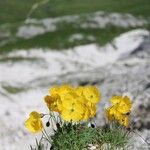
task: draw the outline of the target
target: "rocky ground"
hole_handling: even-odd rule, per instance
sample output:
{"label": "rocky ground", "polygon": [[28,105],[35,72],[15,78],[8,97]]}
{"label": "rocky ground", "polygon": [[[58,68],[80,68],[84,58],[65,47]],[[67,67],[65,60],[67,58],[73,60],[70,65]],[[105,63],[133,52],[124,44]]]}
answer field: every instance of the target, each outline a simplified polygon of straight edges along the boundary
{"label": "rocky ground", "polygon": [[[98,106],[98,112],[95,120],[98,125],[103,125],[104,123],[103,111],[105,107],[109,105],[108,100],[112,95],[119,94],[127,94],[133,99],[133,107],[131,116],[132,118],[132,127],[139,130],[137,132],[148,142],[150,142],[150,67],[150,33],[146,30],[138,29],[123,34],[116,38],[110,43],[102,47],[98,47],[97,45],[93,44],[83,46],[79,46],[72,49],[62,51],[62,52],[55,51],[39,50],[36,49],[28,51],[22,50],[5,54],[0,57],[0,70],[1,74],[0,79],[0,135],[2,137],[0,141],[0,150],[21,150],[19,149],[25,150],[29,149],[29,145],[34,143],[34,135],[29,134],[24,127],[23,123],[30,111],[35,110],[45,112],[46,108],[43,102],[43,97],[47,92],[49,87],[56,84],[66,83],[70,83],[74,85],[95,85],[102,91],[102,100]],[[143,143],[143,149],[148,149],[147,144],[136,134],[134,135],[139,139],[134,143],[136,143],[132,149],[141,149]]]}

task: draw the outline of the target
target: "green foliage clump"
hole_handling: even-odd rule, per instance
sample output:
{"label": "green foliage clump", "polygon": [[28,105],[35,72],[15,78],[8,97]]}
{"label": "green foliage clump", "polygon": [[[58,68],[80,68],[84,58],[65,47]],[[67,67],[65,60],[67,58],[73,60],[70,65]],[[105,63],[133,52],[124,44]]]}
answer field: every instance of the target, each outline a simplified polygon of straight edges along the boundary
{"label": "green foliage clump", "polygon": [[87,147],[85,146],[88,145],[90,143],[94,143],[96,142],[98,137],[97,136],[97,129],[95,128],[91,128],[84,125],[79,124],[75,125],[73,125],[70,123],[68,124],[64,124],[63,127],[59,128],[55,135],[52,137],[53,141],[52,146],[52,150],[60,150],[58,149],[65,150],[80,150]]}
{"label": "green foliage clump", "polygon": [[122,148],[126,147],[130,139],[131,138],[129,133],[130,133],[126,128],[122,126],[115,122],[115,123],[113,122],[108,125],[104,125],[106,126],[101,129],[99,129],[99,139],[101,139],[102,143],[106,143],[107,145],[107,149],[111,149]]}
{"label": "green foliage clump", "polygon": [[114,149],[120,147],[125,147],[127,144],[129,140],[128,131],[124,128],[120,126],[112,124],[110,124],[109,126],[102,128],[97,127],[95,128],[86,126],[88,125],[79,124],[77,125],[65,124],[63,127],[59,128],[55,135],[52,138],[53,141],[51,150],[78,150],[87,149],[89,143],[90,144],[96,145],[100,148],[104,145],[102,144],[106,144],[107,148]]}

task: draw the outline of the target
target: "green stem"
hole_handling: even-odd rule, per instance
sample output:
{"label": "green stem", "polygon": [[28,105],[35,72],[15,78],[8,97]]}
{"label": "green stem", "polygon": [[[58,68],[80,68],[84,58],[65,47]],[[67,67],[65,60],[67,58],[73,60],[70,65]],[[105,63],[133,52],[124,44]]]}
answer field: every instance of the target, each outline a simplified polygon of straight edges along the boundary
{"label": "green stem", "polygon": [[50,138],[49,137],[49,136],[46,131],[45,128],[43,132],[42,130],[43,135],[47,140],[50,144],[52,142]]}

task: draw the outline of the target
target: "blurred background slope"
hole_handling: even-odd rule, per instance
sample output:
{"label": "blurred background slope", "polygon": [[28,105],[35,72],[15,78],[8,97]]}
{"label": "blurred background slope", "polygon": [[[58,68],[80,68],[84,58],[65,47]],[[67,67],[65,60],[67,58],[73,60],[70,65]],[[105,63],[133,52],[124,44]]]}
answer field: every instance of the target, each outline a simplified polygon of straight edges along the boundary
{"label": "blurred background slope", "polygon": [[[63,83],[70,83],[76,85],[95,85],[101,89],[103,97],[102,101],[99,105],[96,120],[97,124],[104,125],[103,109],[108,103],[108,99],[113,95],[127,93],[134,101],[132,124],[148,142],[150,139],[150,94],[150,35],[149,31],[150,27],[150,0],[97,0],[32,0],[28,1],[20,0],[1,0],[0,3],[0,129],[1,127],[0,136],[3,137],[0,141],[0,150],[20,150],[20,148],[25,150],[29,149],[29,145],[34,143],[34,138],[25,129],[23,123],[29,112],[33,110],[37,110],[45,112],[46,109],[43,103],[43,96],[47,93],[50,86]],[[140,149],[142,145],[145,149],[149,149],[143,140],[137,140],[137,143],[134,145],[135,149]]]}
{"label": "blurred background slope", "polygon": [[[1,35],[0,40],[1,40],[0,45],[1,51],[10,51],[13,49],[27,48],[26,49],[37,47],[46,47],[55,49],[59,49],[72,47],[78,45],[91,43],[104,44],[112,40],[116,36],[120,34],[133,28],[141,26],[145,28],[149,28],[149,24],[144,23],[142,24],[134,22],[136,18],[131,18],[134,16],[129,16],[130,13],[139,19],[149,20],[149,11],[150,9],[149,0],[135,0],[131,2],[130,0],[123,1],[121,0],[115,0],[117,1],[109,0],[104,1],[102,0],[94,0],[94,2],[90,0],[85,0],[81,1],[77,0],[53,0],[49,1],[42,5],[36,8],[36,6],[43,1],[32,0],[27,2],[25,1],[15,0],[11,1],[9,0],[0,1],[0,31]],[[82,34],[82,36],[77,36],[79,40],[70,41],[69,39],[72,35],[78,33]],[[121,13],[121,16],[109,16],[111,12]],[[107,17],[107,21],[108,23],[102,27],[103,21],[104,17],[104,23]],[[101,16],[100,16],[94,12],[102,12]],[[28,14],[33,20],[27,20]],[[122,25],[127,21],[129,22],[127,26]],[[63,16],[67,15],[69,18],[64,19]],[[37,9],[30,11],[32,7]],[[29,26],[25,29],[24,25]],[[39,35],[35,37],[31,35]],[[26,37],[31,39],[24,39]],[[121,19],[120,23],[118,19]],[[116,24],[119,23],[116,28]],[[110,18],[110,22],[108,22]]]}

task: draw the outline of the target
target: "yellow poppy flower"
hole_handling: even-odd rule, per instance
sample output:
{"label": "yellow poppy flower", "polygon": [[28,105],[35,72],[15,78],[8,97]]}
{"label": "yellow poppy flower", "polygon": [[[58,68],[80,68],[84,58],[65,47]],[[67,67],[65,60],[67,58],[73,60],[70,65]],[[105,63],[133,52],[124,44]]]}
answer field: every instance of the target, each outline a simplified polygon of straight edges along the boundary
{"label": "yellow poppy flower", "polygon": [[59,96],[60,95],[55,94],[57,95],[53,95],[49,96],[50,95],[45,96],[45,98],[44,99],[49,109],[49,110],[58,112],[59,114],[61,112],[62,108],[62,102]]}
{"label": "yellow poppy flower", "polygon": [[96,114],[96,104],[94,104],[90,102],[88,102],[87,105],[89,107],[90,113],[90,118],[95,116]]}
{"label": "yellow poppy flower", "polygon": [[81,121],[83,118],[84,110],[84,106],[80,103],[75,103],[73,104],[72,105],[72,106],[68,108],[62,110],[61,114],[62,118],[66,121],[76,121],[74,122]]}
{"label": "yellow poppy flower", "polygon": [[132,105],[131,101],[129,97],[125,96],[126,97],[123,97],[118,105],[118,111],[123,114],[126,114],[130,112],[131,111],[131,107]]}
{"label": "yellow poppy flower", "polygon": [[109,112],[111,111],[109,110],[112,108],[107,108],[106,110],[105,108],[105,113],[107,118],[109,119],[107,120],[111,120],[110,121],[114,119],[114,114]]}
{"label": "yellow poppy flower", "polygon": [[118,104],[114,105],[113,106],[106,109],[105,112],[107,118],[109,118],[107,119],[111,121],[114,120],[118,121],[121,125],[123,125],[127,127],[129,124],[129,116],[124,114],[119,111],[121,109],[118,105]]}
{"label": "yellow poppy flower", "polygon": [[84,86],[80,86],[76,88],[75,89],[76,94],[80,96],[85,96],[83,94]]}
{"label": "yellow poppy flower", "polygon": [[91,113],[89,108],[87,107],[85,107],[85,110],[83,115],[83,119],[81,120],[85,120],[85,121],[89,119],[91,117]]}
{"label": "yellow poppy flower", "polygon": [[130,111],[131,107],[128,106],[124,104],[125,105],[119,105],[117,109],[121,114],[125,114],[130,113],[131,109]]}
{"label": "yellow poppy flower", "polygon": [[129,112],[130,112],[132,104],[130,98],[126,96],[125,97],[117,96],[113,96],[110,100],[113,105],[117,107],[117,111],[118,111],[123,114],[125,114]]}
{"label": "yellow poppy flower", "polygon": [[54,86],[50,88],[49,91],[50,96],[51,95],[55,95],[59,93],[60,87],[58,86]]}
{"label": "yellow poppy flower", "polygon": [[95,104],[96,103],[98,103],[100,101],[101,95],[97,88],[93,86],[83,86],[85,87],[80,87],[76,89],[77,94],[82,96],[82,95],[89,101]]}
{"label": "yellow poppy flower", "polygon": [[56,86],[52,87],[49,91],[50,93],[51,94],[45,97],[45,101],[48,107],[51,111],[55,111],[59,112],[63,119],[69,121],[69,120],[78,121],[82,119],[82,120],[86,120],[90,118],[90,117],[94,117],[96,113],[96,104],[99,102],[100,98],[100,94],[97,88],[93,86],[84,86],[74,87],[70,85],[66,84],[60,86]]}
{"label": "yellow poppy flower", "polygon": [[129,117],[126,115],[120,115],[120,118],[118,118],[118,122],[122,125],[128,127],[129,125]]}
{"label": "yellow poppy flower", "polygon": [[105,114],[108,120],[113,120],[113,119],[109,112],[109,108],[105,109]]}
{"label": "yellow poppy flower", "polygon": [[60,86],[55,86],[51,88],[50,89],[49,91],[51,95],[53,95],[58,94],[60,97],[64,95],[69,92],[70,92],[74,89],[73,86],[66,84],[64,84]]}
{"label": "yellow poppy flower", "polygon": [[86,101],[84,97],[79,96],[74,92],[69,92],[71,93],[67,93],[64,98],[63,96],[62,99],[62,104],[64,108],[69,108],[73,105],[71,104],[78,103],[82,103],[84,105],[85,102],[86,104]]}
{"label": "yellow poppy flower", "polygon": [[121,103],[119,102],[123,99],[122,98],[121,96],[113,96],[110,100],[110,102],[114,105],[119,104],[117,103]]}
{"label": "yellow poppy flower", "polygon": [[119,113],[116,106],[113,106],[108,108],[105,110],[106,117],[107,115],[108,120],[117,120],[119,114],[120,116],[120,113]]}
{"label": "yellow poppy flower", "polygon": [[33,133],[36,133],[42,131],[43,127],[43,124],[41,118],[42,117],[41,114],[35,111],[34,111],[30,113],[29,118],[25,121],[25,125],[28,130]]}
{"label": "yellow poppy flower", "polygon": [[59,90],[60,94],[59,92],[60,96],[61,94],[65,94],[74,90],[74,87],[70,85],[66,84],[65,84],[61,86],[60,87],[60,92]]}

